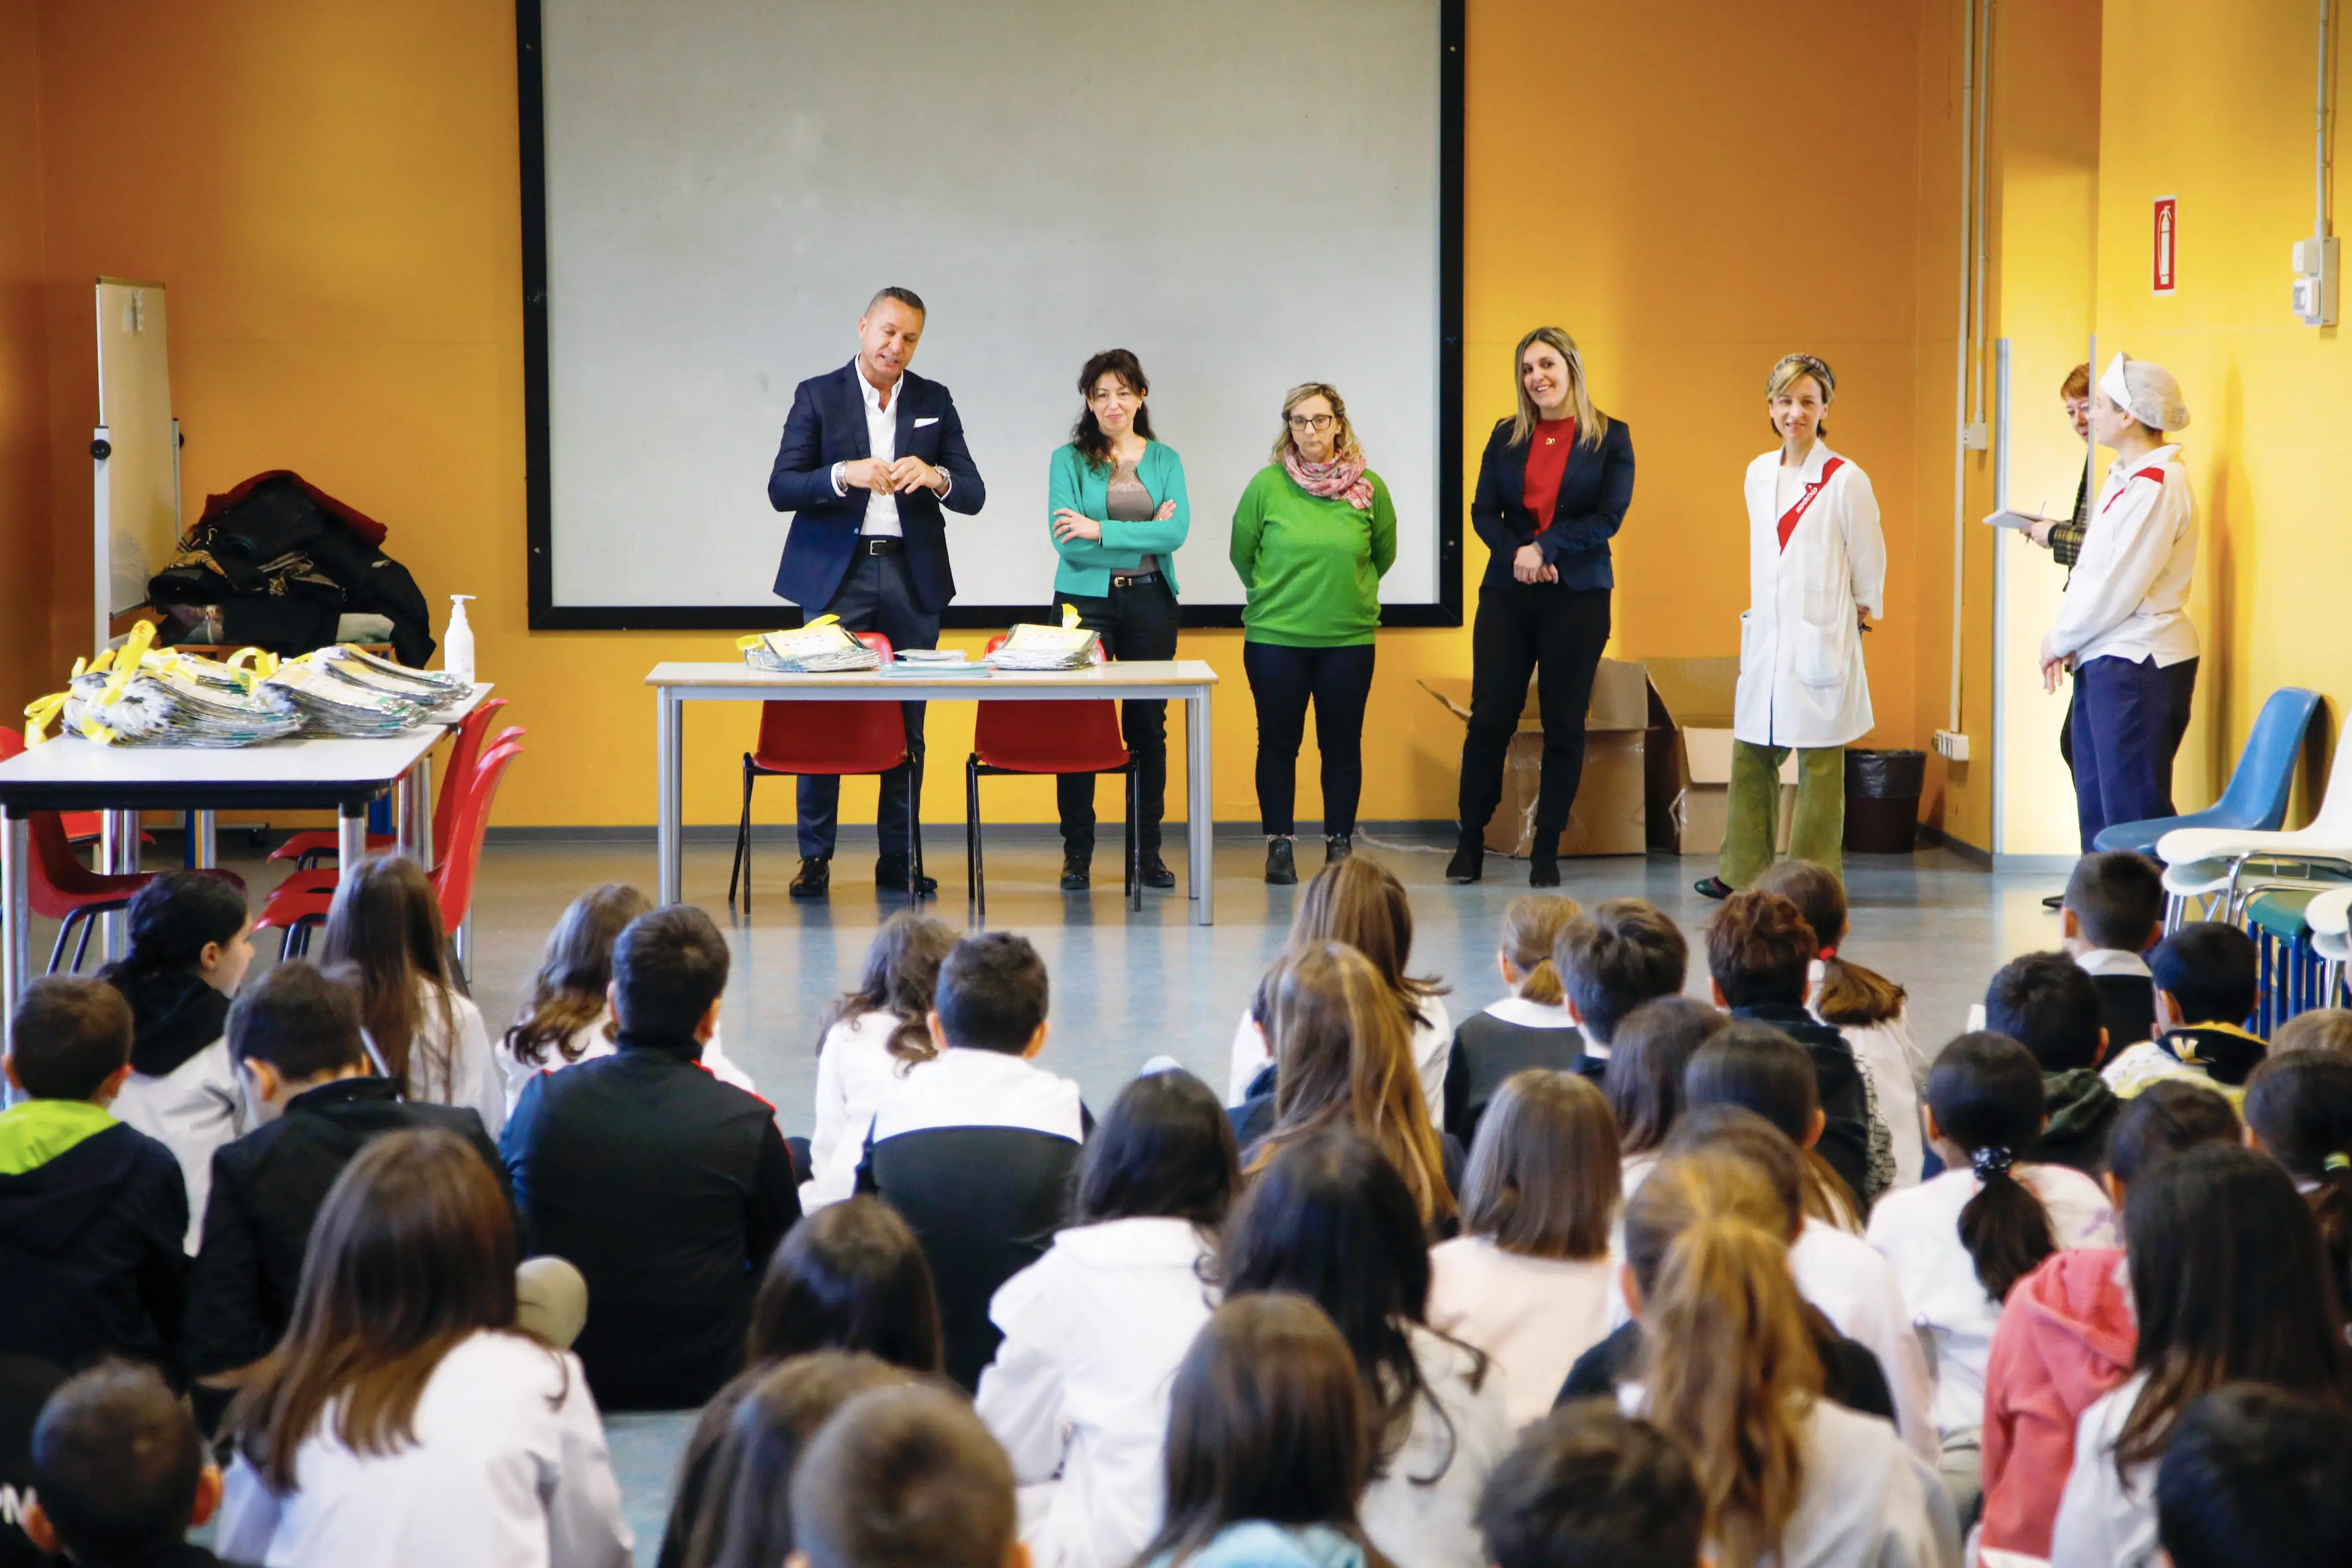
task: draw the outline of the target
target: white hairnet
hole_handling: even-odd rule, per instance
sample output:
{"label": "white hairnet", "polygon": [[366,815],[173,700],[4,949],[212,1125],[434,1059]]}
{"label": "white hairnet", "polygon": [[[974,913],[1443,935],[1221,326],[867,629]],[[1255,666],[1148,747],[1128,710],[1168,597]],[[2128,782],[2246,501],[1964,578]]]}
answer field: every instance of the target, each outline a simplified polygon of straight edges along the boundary
{"label": "white hairnet", "polygon": [[2190,418],[2175,376],[2161,367],[2148,362],[2134,361],[2118,352],[2099,379],[2099,388],[2108,398],[2145,426],[2168,433],[2186,427]]}

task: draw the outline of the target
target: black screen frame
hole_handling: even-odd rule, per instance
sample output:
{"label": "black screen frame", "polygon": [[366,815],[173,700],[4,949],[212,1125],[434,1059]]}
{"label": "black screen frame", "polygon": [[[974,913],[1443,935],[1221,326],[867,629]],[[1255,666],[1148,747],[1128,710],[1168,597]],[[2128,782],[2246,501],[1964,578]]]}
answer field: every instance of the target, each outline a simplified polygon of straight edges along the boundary
{"label": "black screen frame", "polygon": [[[541,0],[516,0],[524,369],[528,624],[530,631],[760,631],[798,626],[803,610],[780,598],[746,605],[560,605],[554,603],[551,510],[551,438],[544,79]],[[1440,0],[1440,125],[1438,432],[1438,602],[1381,606],[1381,626],[1391,627],[1458,627],[1464,624],[1464,443],[1462,425],[1463,185],[1466,0]],[[1028,605],[950,605],[942,614],[942,626],[953,629],[998,629],[1039,614],[1049,594]],[[1241,605],[1183,605],[1181,625],[1188,628],[1240,627]]]}

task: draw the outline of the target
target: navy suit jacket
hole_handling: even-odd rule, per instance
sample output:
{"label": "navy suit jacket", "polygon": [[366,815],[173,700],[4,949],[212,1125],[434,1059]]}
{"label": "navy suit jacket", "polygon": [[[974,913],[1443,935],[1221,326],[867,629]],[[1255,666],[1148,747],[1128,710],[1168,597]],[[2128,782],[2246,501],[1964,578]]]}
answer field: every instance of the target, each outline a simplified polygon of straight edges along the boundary
{"label": "navy suit jacket", "polygon": [[1558,569],[1562,588],[1585,590],[1614,587],[1610,545],[1632,500],[1634,474],[1633,450],[1626,424],[1612,417],[1596,449],[1578,441],[1567,459],[1550,527],[1538,535],[1534,516],[1524,502],[1528,447],[1509,446],[1510,420],[1498,421],[1482,457],[1472,507],[1473,527],[1492,551],[1481,586],[1512,584],[1512,557],[1525,543],[1538,543],[1548,563]]}
{"label": "navy suit jacket", "polygon": [[[854,487],[836,496],[830,475],[834,463],[872,457],[865,409],[855,362],[803,382],[797,386],[767,489],[774,509],[793,513],[774,586],[775,594],[817,614],[834,600],[851,563],[871,492]],[[950,475],[951,486],[945,501],[923,488],[896,497],[908,566],[918,602],[928,611],[938,614],[955,595],[941,508],[968,515],[979,512],[985,499],[984,484],[971,458],[951,396],[943,385],[904,372],[891,400],[897,416],[895,456],[919,458]]]}

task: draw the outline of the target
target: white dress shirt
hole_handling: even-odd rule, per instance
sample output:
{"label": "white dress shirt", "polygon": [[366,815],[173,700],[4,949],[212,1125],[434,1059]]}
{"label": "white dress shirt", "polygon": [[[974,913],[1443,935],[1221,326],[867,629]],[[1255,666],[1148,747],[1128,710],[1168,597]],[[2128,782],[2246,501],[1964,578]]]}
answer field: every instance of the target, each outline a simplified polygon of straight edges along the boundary
{"label": "white dress shirt", "polygon": [[2042,641],[2043,660],[2072,658],[2077,667],[2095,658],[2115,657],[2135,663],[2152,658],[2160,668],[2199,657],[2200,640],[2185,612],[2194,572],[2197,540],[2195,508],[2178,445],[2168,443],[2137,459],[2117,459],[2111,467],[2090,517],[2078,560],[2069,577],[2057,622]]}
{"label": "white dress shirt", "polygon": [[[887,395],[872,384],[856,358],[850,364],[864,404],[870,456],[887,468],[896,460],[895,443],[898,411],[896,397],[904,394],[904,374]],[[887,487],[870,490],[860,536],[903,537],[896,494]],[[835,493],[846,496],[845,462],[835,462],[830,472]],[[941,468],[942,485],[937,493],[943,500],[951,489],[951,478]]]}

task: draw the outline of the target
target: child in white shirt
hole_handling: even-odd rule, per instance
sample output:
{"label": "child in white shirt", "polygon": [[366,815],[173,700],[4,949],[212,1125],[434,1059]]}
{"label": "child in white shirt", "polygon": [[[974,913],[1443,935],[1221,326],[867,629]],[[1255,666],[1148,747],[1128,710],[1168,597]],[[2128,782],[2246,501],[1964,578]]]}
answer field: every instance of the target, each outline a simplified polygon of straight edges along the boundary
{"label": "child in white shirt", "polygon": [[888,1083],[937,1055],[925,1018],[933,1004],[939,968],[958,938],[944,921],[902,910],[882,924],[868,949],[857,985],[836,1001],[826,1016],[820,1042],[810,1157],[812,1176],[800,1189],[803,1213],[852,1196],[866,1130]]}

